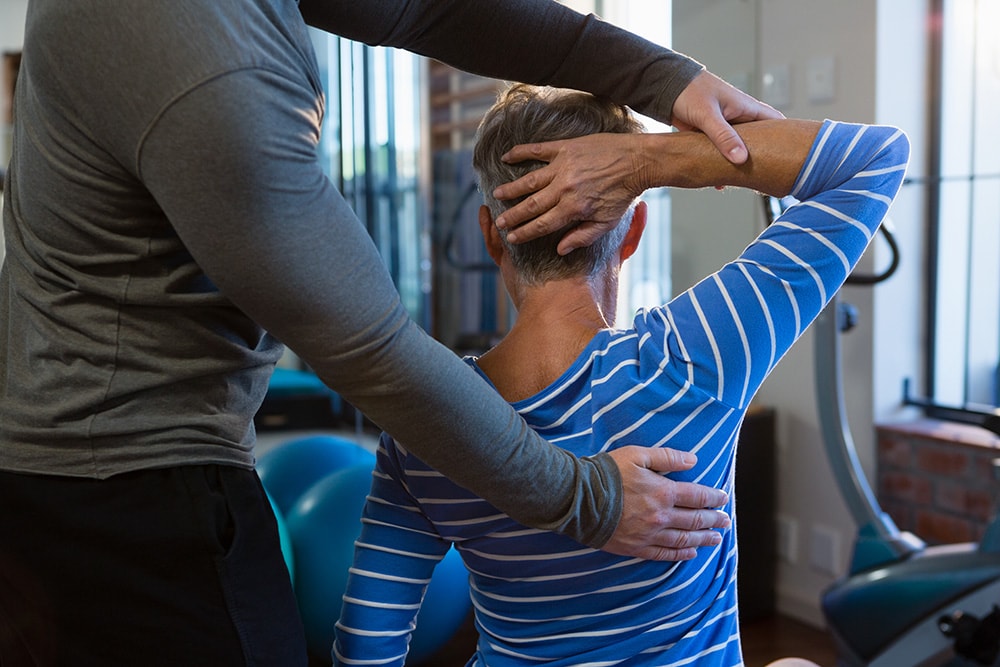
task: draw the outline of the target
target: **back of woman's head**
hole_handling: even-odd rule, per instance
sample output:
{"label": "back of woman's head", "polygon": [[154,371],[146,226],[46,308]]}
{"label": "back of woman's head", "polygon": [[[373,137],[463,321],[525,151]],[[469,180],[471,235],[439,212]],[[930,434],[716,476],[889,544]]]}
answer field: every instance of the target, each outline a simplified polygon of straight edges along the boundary
{"label": "back of woman's head", "polygon": [[[586,93],[571,90],[515,84],[500,93],[496,102],[487,112],[478,129],[472,162],[485,203],[495,218],[520,200],[499,201],[492,196],[493,190],[501,184],[512,181],[543,165],[532,160],[509,165],[500,158],[515,145],[567,139],[597,133],[637,133],[642,131],[642,125],[626,107]],[[505,232],[501,234],[515,269],[523,280],[529,283],[539,283],[556,278],[593,274],[603,266],[620,245],[628,226],[628,220],[623,220],[614,231],[608,233],[589,247],[578,249],[562,257],[557,252],[558,243],[568,229],[564,229],[531,241],[518,244],[507,243]]]}

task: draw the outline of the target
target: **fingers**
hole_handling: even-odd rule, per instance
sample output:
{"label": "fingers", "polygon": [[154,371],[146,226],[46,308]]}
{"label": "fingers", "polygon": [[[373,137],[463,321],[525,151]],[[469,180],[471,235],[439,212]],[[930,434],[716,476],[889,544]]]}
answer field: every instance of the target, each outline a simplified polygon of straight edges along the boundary
{"label": "fingers", "polygon": [[[590,220],[598,204],[572,189],[571,185],[561,184],[533,194],[500,215],[495,222],[498,228],[507,230],[507,240],[512,243],[519,243],[536,239],[577,223],[559,242],[558,253],[564,256],[576,248],[588,246],[613,228],[620,220],[620,216],[609,221]],[[553,183],[546,177],[534,182],[525,181],[534,173],[506,185],[520,188],[548,185]]]}
{"label": "fingers", "polygon": [[614,225],[607,225],[591,222],[586,222],[578,225],[564,235],[557,247],[557,252],[561,255],[566,255],[578,248],[587,247],[591,245],[611,229]]}
{"label": "fingers", "polygon": [[[623,211],[627,209],[628,201],[594,201],[592,192],[586,195],[567,189],[556,191],[553,187],[533,195],[503,213],[495,222],[498,228],[507,230],[507,240],[512,243],[520,243],[538,238],[560,230],[567,230],[556,248],[560,255],[565,255],[577,248],[589,246],[622,222]],[[608,208],[613,212],[608,214],[602,212]]]}
{"label": "fingers", "polygon": [[692,531],[667,528],[653,533],[649,543],[632,542],[623,534],[616,532],[602,550],[621,555],[661,561],[674,561],[693,560],[697,555],[698,549],[716,547],[722,542],[722,536],[719,530],[706,530]]}
{"label": "fingers", "polygon": [[625,554],[650,560],[667,561],[676,561],[691,560],[696,557],[698,548],[713,547],[721,543],[721,534],[717,531],[702,531],[694,532],[669,529],[662,531],[656,545],[646,545],[636,549],[633,553]]}
{"label": "fingers", "polygon": [[[729,495],[719,489],[689,482],[672,482],[669,488],[671,506],[675,515],[669,518],[673,527],[688,530],[729,527],[729,516],[713,509],[727,505]],[[697,462],[697,457],[691,453],[667,448],[650,448],[636,447],[637,452],[624,452],[633,448],[626,447],[619,450],[629,455],[634,454],[645,468],[660,473],[678,472],[690,469]]]}
{"label": "fingers", "polygon": [[538,161],[549,162],[558,154],[560,149],[563,147],[564,141],[558,140],[554,141],[517,145],[501,157],[501,160],[508,163],[515,163],[528,160],[534,160]]}
{"label": "fingers", "polygon": [[728,495],[722,490],[697,484],[682,482],[677,482],[673,490],[674,494],[674,504],[678,507],[699,509],[704,508],[714,508],[724,506],[728,501]]}
{"label": "fingers", "polygon": [[[515,181],[501,185],[493,191],[493,196],[500,201],[516,199],[542,190],[551,184],[557,172],[546,165],[530,172]],[[552,142],[517,145],[501,157],[504,162],[515,163],[530,160],[550,162],[558,153],[563,142]],[[497,219],[497,224],[501,229],[514,227],[536,216],[552,207],[556,201],[546,203],[532,196],[520,205],[506,212]]]}
{"label": "fingers", "polygon": [[528,198],[506,211],[495,221],[498,228],[507,230],[507,240],[512,243],[518,243],[535,239],[555,231],[563,226],[553,211],[558,201],[548,204],[543,192]]}
{"label": "fingers", "polygon": [[686,560],[695,557],[698,548],[718,545],[722,539],[718,529],[727,529],[732,524],[727,513],[713,509],[728,502],[728,495],[719,490],[688,482],[677,482],[663,476],[663,472],[688,470],[697,461],[693,455],[671,449],[624,447],[609,453],[620,469],[624,491],[623,512],[617,529],[603,549],[609,552],[655,560]]}
{"label": "fingers", "polygon": [[[514,181],[501,185],[493,191],[493,196],[500,201],[516,199],[538,192],[551,184],[555,175],[555,170],[550,169],[546,166],[532,171]],[[547,208],[534,197],[530,197],[515,208],[524,208],[519,214],[511,214],[512,209],[501,216],[506,223],[504,227],[514,227],[530,218],[518,219],[519,215],[530,214],[536,215]],[[521,206],[527,202],[529,206]]]}
{"label": "fingers", "polygon": [[505,184],[496,189],[493,194],[499,200],[515,199],[527,195],[525,199],[502,213],[495,222],[498,228],[508,230],[508,240],[513,243],[529,240],[543,236],[561,227],[551,211],[559,204],[562,193],[553,188],[547,189],[553,182],[553,171],[543,167],[528,174],[510,183]]}
{"label": "fingers", "polygon": [[768,119],[780,119],[784,117],[781,113],[769,106],[730,86],[724,93],[718,106],[709,106],[707,115],[699,128],[728,160],[735,164],[743,164],[749,157],[748,151],[741,137],[732,127],[731,123],[737,123]]}
{"label": "fingers", "polygon": [[[664,473],[685,471],[693,467],[697,461],[697,457],[692,453],[668,448],[652,448],[633,446],[626,446],[610,453],[624,473],[626,464],[639,467],[643,472]],[[649,480],[653,488],[648,490],[658,491],[667,496],[659,499],[668,505],[667,509],[676,508],[707,510],[723,506],[728,502],[728,495],[722,490],[694,483],[669,480],[658,474],[654,478],[670,483],[664,486]],[[702,527],[722,527],[712,520],[704,523],[672,524],[676,527],[690,530]]]}
{"label": "fingers", "polygon": [[497,227],[508,231],[507,241],[519,243],[564,230],[569,236],[561,240],[558,251],[563,254],[592,243],[617,225],[644,188],[639,182],[642,164],[634,143],[635,135],[621,134],[595,134],[565,140],[515,146],[503,158],[509,162],[532,160],[544,162],[543,166],[512,182],[498,186],[492,193],[499,201],[526,197],[496,218]]}
{"label": "fingers", "polygon": [[709,138],[719,151],[728,160],[734,164],[743,164],[749,157],[748,150],[740,137],[725,120],[720,112],[718,115],[709,116],[700,128]]}
{"label": "fingers", "polygon": [[784,117],[780,112],[737,89],[709,72],[703,71],[688,85],[675,102],[673,124],[680,129],[698,129],[706,135],[726,159],[735,164],[742,164],[748,159],[748,152],[744,143],[730,124],[767,119],[779,119]]}
{"label": "fingers", "polygon": [[661,473],[678,472],[691,469],[697,463],[697,457],[692,453],[665,447],[661,448],[652,448],[632,446],[627,446],[614,451],[611,455],[617,460],[621,457],[645,468]]}
{"label": "fingers", "polygon": [[785,119],[785,115],[775,108],[748,95],[741,93],[745,98],[746,110],[742,116],[738,118],[729,118],[733,122],[747,122],[753,120],[780,120]]}
{"label": "fingers", "polygon": [[[662,521],[670,526],[669,530],[676,531],[687,537],[675,537],[676,543],[688,546],[698,546],[716,542],[695,541],[699,533],[706,532],[711,535],[718,535],[712,529],[721,529],[730,527],[731,521],[729,515],[722,511],[712,508],[690,508],[676,507],[671,510],[664,511],[662,515]],[[700,535],[697,539],[707,537],[704,535]],[[685,543],[685,539],[693,540]]]}

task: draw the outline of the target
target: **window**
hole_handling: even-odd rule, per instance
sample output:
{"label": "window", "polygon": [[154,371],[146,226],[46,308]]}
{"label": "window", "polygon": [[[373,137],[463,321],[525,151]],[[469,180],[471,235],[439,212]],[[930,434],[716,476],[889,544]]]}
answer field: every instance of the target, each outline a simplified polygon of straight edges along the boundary
{"label": "window", "polygon": [[421,111],[422,62],[419,57],[405,51],[368,46],[315,30],[312,35],[326,95],[326,111],[320,149],[326,171],[371,235],[411,317],[426,328],[429,316],[429,229],[426,208],[426,184],[421,179]]}
{"label": "window", "polygon": [[995,113],[1000,104],[1000,46],[995,38],[996,25],[1000,25],[1000,4],[994,0],[936,0],[933,4],[940,29],[939,40],[934,46],[932,84],[936,91],[932,116],[928,213],[930,217],[928,295],[926,402],[912,401],[924,406],[928,414],[980,423],[982,416],[995,413],[1000,400],[1000,214],[1000,128]]}
{"label": "window", "polygon": [[[664,303],[672,296],[673,288],[670,272],[671,262],[671,202],[668,188],[648,190],[642,197],[647,204],[649,221],[636,254],[622,266],[620,297],[616,319],[619,326],[627,326],[639,308],[658,306]],[[672,33],[672,3],[661,0],[573,0],[564,3],[584,13],[592,12],[613,23],[658,44],[670,46]],[[662,132],[668,130],[667,126],[645,117],[641,117],[648,132]]]}

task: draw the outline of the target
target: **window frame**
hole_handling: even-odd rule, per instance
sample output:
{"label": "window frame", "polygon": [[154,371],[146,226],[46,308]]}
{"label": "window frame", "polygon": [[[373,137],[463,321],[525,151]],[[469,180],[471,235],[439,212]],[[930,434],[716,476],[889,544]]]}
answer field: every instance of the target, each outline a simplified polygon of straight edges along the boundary
{"label": "window frame", "polygon": [[[976,367],[976,355],[989,354],[989,343],[975,340],[989,310],[974,303],[977,294],[984,293],[995,308],[1000,304],[1000,271],[983,267],[982,257],[990,246],[976,244],[983,232],[1000,226],[1000,160],[982,160],[976,135],[984,123],[980,86],[986,87],[985,100],[1000,96],[1000,48],[984,38],[984,21],[976,21],[993,6],[980,0],[932,0],[930,4],[930,65],[929,69],[928,174],[925,191],[927,217],[924,346],[925,399],[913,397],[909,380],[904,383],[904,404],[920,407],[930,417],[981,425],[1000,433],[1000,316],[984,325],[994,333],[992,369]],[[995,273],[992,287],[976,277],[976,271]],[[995,193],[997,220],[991,218],[988,196]],[[961,125],[961,114],[968,114],[968,126]],[[950,371],[955,364],[960,366],[960,375]],[[988,49],[993,48],[993,63],[989,62]],[[961,37],[971,37],[971,42],[961,42]]]}

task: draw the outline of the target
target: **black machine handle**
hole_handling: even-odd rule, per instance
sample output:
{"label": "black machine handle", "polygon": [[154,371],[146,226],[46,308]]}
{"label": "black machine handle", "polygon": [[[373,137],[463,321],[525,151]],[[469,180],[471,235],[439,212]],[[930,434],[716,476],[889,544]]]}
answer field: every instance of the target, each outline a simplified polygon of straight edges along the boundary
{"label": "black machine handle", "polygon": [[993,665],[1000,653],[1000,607],[994,605],[990,614],[980,619],[970,614],[959,611],[941,617],[938,621],[939,627],[944,636],[955,640],[955,653],[983,665]]}
{"label": "black machine handle", "polygon": [[[888,267],[875,274],[863,274],[856,272],[852,273],[846,280],[846,284],[867,285],[872,285],[880,283],[886,280],[894,274],[898,268],[900,261],[900,253],[898,244],[890,221],[886,218],[879,228],[879,233],[888,245],[890,252],[890,262]],[[788,206],[791,198],[778,198],[766,195],[762,195],[764,214],[767,225],[772,224]]]}

